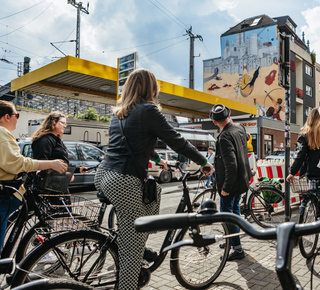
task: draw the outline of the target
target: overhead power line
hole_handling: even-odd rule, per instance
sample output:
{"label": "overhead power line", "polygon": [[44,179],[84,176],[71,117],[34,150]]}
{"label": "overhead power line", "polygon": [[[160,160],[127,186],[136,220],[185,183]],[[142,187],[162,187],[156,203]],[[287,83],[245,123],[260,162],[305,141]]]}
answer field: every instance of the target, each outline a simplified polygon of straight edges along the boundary
{"label": "overhead power line", "polygon": [[177,42],[175,43],[160,49],[150,53],[143,56],[139,57],[140,59],[142,58],[158,52],[170,47],[174,46],[175,45],[184,42],[182,41],[186,41],[186,39],[183,40],[179,42]]}
{"label": "overhead power line", "polygon": [[43,14],[53,3],[53,2],[47,6],[44,11],[43,11],[37,16],[30,21],[25,24],[22,26],[12,31],[2,35],[0,37],[3,37],[9,35],[18,30],[19,30],[32,22]]}
{"label": "overhead power line", "polygon": [[[186,25],[178,18],[166,8],[159,2],[156,0],[155,1],[161,5],[164,9],[170,13],[173,17],[172,17],[162,9],[153,2],[150,0],[148,1],[153,4],[155,6],[161,11],[165,14],[178,25],[184,29],[186,28]],[[177,20],[173,19],[176,18]],[[182,26],[181,24],[182,22]]]}
{"label": "overhead power line", "polygon": [[46,0],[43,2],[39,2],[39,3],[32,6],[28,8],[22,10],[18,12],[14,13],[10,15],[8,15],[4,17],[0,18],[0,20],[11,17],[18,14],[33,8],[39,5],[44,3]]}

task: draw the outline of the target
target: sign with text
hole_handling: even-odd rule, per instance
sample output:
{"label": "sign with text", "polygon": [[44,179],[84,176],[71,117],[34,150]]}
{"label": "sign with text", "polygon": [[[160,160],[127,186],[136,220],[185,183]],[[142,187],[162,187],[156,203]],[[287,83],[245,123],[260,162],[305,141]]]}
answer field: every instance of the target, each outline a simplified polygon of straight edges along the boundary
{"label": "sign with text", "polygon": [[138,54],[139,53],[135,52],[133,53],[120,58],[118,58],[118,97],[121,95],[125,82],[129,75],[137,68],[138,68]]}

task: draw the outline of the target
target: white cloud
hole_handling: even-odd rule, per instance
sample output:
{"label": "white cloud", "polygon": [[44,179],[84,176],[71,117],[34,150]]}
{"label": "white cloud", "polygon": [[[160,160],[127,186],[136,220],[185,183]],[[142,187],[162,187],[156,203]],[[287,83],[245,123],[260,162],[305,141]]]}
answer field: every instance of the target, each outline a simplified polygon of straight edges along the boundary
{"label": "white cloud", "polygon": [[319,17],[320,13],[320,6],[316,6],[318,7],[311,8],[301,12],[306,21],[306,25],[305,25],[301,27],[301,31],[305,32],[306,37],[305,41],[309,40],[310,42],[310,49],[315,51],[319,59],[320,55],[320,33],[319,35],[320,27]]}

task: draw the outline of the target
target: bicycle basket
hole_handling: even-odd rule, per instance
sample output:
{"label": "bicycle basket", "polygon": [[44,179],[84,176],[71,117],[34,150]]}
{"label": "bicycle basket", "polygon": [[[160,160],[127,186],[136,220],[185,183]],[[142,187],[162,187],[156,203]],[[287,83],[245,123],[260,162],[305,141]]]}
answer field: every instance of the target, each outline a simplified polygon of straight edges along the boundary
{"label": "bicycle basket", "polygon": [[[49,227],[47,228],[40,228],[36,231],[41,234],[46,233],[61,232],[65,231],[85,229],[91,228],[98,224],[98,219],[101,205],[85,198],[75,195],[70,196],[71,204],[68,204],[67,207],[70,213],[70,216],[60,218],[59,215],[54,218],[45,220]],[[62,203],[57,205],[52,205],[52,207],[64,210],[64,213],[67,213],[66,206]],[[54,195],[42,195],[45,197]],[[61,194],[60,197],[64,197]]]}
{"label": "bicycle basket", "polygon": [[64,193],[67,191],[70,182],[76,167],[68,165],[68,169],[65,173],[61,174],[58,172],[54,170],[50,169],[41,171],[39,175],[38,176],[37,185],[37,189],[50,191]]}
{"label": "bicycle basket", "polygon": [[294,193],[298,193],[296,194],[302,193],[312,188],[309,186],[309,182],[306,176],[301,178],[297,176],[294,176],[293,183],[290,183],[291,192]]}

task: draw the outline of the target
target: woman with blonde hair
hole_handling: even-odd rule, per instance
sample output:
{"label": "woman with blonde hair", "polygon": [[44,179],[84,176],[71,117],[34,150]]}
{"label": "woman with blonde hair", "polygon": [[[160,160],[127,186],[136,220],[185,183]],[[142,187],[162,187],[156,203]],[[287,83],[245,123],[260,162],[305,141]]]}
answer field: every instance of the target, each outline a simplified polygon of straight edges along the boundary
{"label": "woman with blonde hair", "polygon": [[300,134],[297,141],[299,150],[295,159],[290,169],[290,173],[287,177],[287,182],[293,182],[293,179],[300,169],[300,176],[305,175],[310,179],[316,178],[320,178],[320,108],[314,108],[310,113],[305,124],[300,130]]}
{"label": "woman with blonde hair", "polygon": [[142,194],[142,184],[147,175],[149,158],[167,169],[166,163],[154,150],[158,137],[177,152],[187,157],[202,166],[210,166],[210,171],[207,175],[211,174],[212,166],[201,153],[178,133],[174,129],[160,112],[157,98],[159,91],[157,80],[151,72],[145,69],[138,69],[131,73],[126,81],[121,97],[118,101],[110,124],[109,135],[109,146],[105,156],[95,176],[95,185],[97,189],[105,194],[116,208],[119,230],[119,258],[120,262],[119,289],[138,289],[138,280],[143,256],[147,261],[146,254],[155,253],[150,250],[144,251],[145,244],[148,236],[146,233],[139,233],[134,230],[134,220],[141,216],[159,214],[159,209],[161,188],[157,184],[157,198],[149,204],[144,204]]}

